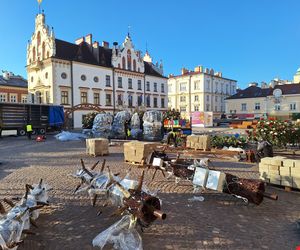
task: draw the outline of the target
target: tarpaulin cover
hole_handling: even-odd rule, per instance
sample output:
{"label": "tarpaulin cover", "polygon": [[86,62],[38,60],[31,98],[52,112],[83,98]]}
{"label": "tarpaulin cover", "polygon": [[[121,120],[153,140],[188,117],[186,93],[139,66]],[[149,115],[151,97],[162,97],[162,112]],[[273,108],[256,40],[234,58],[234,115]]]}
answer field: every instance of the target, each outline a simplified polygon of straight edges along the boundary
{"label": "tarpaulin cover", "polygon": [[63,125],[64,121],[64,111],[62,106],[50,106],[49,109],[49,125],[52,126],[58,126]]}
{"label": "tarpaulin cover", "polygon": [[111,134],[111,133],[113,118],[111,114],[103,113],[99,114],[94,118],[92,132],[95,138],[96,137],[109,138]]}
{"label": "tarpaulin cover", "polygon": [[129,112],[127,111],[119,111],[115,116],[113,121],[112,130],[114,137],[114,138],[119,139],[124,139],[126,136],[127,131],[125,131],[125,125],[124,127],[125,122],[128,122],[131,118],[131,116]]}
{"label": "tarpaulin cover", "polygon": [[155,141],[163,139],[162,138],[162,113],[159,111],[148,111],[144,113],[143,120],[144,121],[143,125],[144,133],[143,131],[143,136],[145,140]]}

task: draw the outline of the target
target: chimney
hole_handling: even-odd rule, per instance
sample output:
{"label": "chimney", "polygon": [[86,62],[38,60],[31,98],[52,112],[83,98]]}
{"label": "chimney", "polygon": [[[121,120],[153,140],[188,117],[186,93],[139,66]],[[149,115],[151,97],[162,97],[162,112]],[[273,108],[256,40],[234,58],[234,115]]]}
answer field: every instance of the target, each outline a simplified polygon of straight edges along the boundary
{"label": "chimney", "polygon": [[84,43],[84,37],[81,37],[75,40],[75,44],[78,45],[82,43],[83,41]]}
{"label": "chimney", "polygon": [[182,68],[181,72],[182,74],[183,75],[188,73],[188,70],[186,68]]}
{"label": "chimney", "polygon": [[109,47],[109,43],[107,41],[103,41],[102,43],[102,47],[106,48],[107,50]]}
{"label": "chimney", "polygon": [[214,75],[214,71],[211,67],[210,72],[211,73],[209,74]]}
{"label": "chimney", "polygon": [[90,45],[92,45],[92,34],[89,34],[85,36],[85,42]]}
{"label": "chimney", "polygon": [[98,49],[99,47],[99,42],[95,41],[94,40],[93,47],[94,49]]}

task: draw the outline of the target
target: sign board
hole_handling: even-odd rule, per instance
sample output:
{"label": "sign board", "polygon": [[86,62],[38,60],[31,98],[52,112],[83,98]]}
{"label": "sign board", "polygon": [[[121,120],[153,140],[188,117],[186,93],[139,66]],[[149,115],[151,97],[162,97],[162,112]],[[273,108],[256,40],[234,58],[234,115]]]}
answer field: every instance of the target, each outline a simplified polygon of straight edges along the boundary
{"label": "sign board", "polygon": [[213,112],[201,112],[197,111],[192,113],[192,126],[195,127],[212,127],[213,125]]}

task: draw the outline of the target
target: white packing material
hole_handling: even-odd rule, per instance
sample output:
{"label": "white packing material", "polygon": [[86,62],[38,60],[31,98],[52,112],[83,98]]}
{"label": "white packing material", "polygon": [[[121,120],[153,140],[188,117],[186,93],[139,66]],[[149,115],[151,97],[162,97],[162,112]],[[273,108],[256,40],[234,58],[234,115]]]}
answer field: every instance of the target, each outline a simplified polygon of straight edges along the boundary
{"label": "white packing material", "polygon": [[85,139],[87,138],[87,136],[83,134],[79,133],[74,133],[66,131],[62,131],[62,132],[56,135],[55,136],[56,139],[60,141],[71,141]]}
{"label": "white packing material", "polygon": [[121,219],[101,233],[94,238],[92,243],[94,247],[99,247],[102,249],[107,244],[113,244],[114,249],[125,250],[141,250],[143,249],[142,245],[142,241],[141,237],[135,228],[135,223],[132,223],[132,215],[125,215]]}

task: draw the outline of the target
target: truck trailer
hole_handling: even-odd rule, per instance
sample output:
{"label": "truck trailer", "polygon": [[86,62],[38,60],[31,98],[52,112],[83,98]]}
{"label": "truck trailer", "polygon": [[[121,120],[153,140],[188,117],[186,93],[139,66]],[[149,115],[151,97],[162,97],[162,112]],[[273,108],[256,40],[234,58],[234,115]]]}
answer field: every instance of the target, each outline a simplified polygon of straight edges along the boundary
{"label": "truck trailer", "polygon": [[23,136],[27,133],[25,128],[27,124],[31,124],[33,129],[33,134],[44,134],[48,131],[59,130],[61,129],[64,123],[64,113],[63,106],[54,105],[38,104],[12,103],[0,103],[0,137],[3,130],[12,130],[17,131],[17,135]]}

